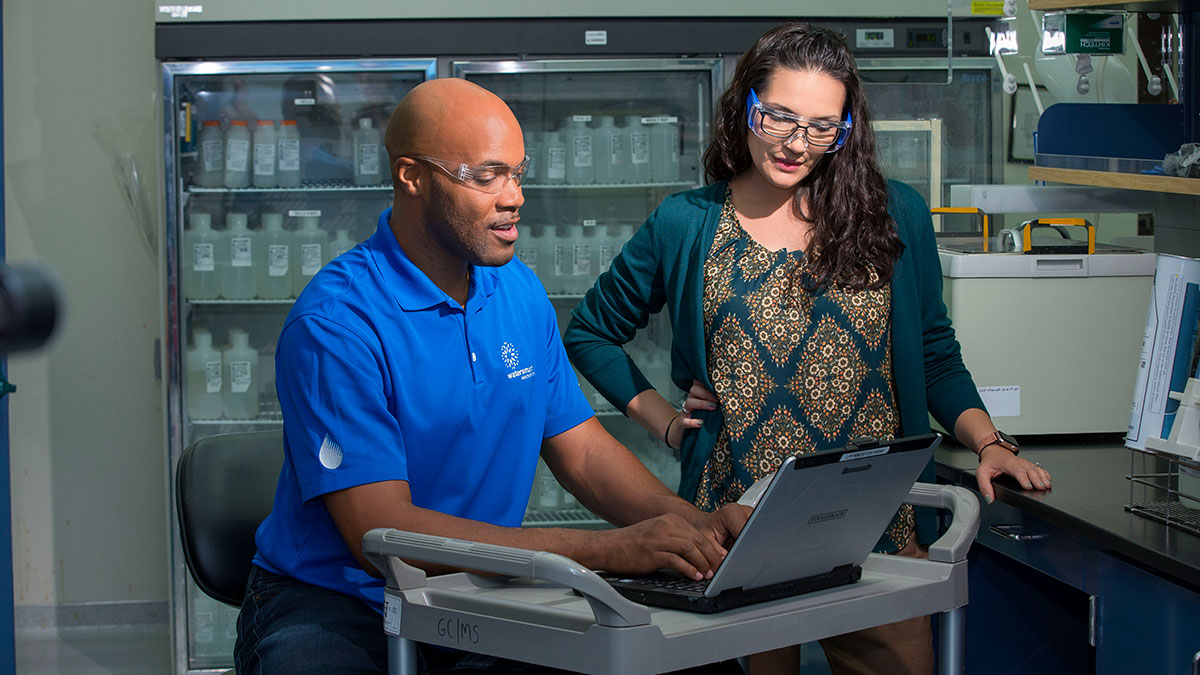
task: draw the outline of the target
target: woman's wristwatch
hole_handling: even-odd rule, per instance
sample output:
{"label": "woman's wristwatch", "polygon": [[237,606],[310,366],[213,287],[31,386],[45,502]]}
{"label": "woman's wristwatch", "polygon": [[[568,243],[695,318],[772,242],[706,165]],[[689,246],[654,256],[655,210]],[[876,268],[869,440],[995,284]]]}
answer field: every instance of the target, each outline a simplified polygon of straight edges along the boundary
{"label": "woman's wristwatch", "polygon": [[977,443],[976,455],[981,459],[983,449],[994,444],[1002,447],[1011,452],[1014,456],[1019,454],[1019,445],[1016,439],[1010,435],[1002,431],[997,430],[985,436]]}

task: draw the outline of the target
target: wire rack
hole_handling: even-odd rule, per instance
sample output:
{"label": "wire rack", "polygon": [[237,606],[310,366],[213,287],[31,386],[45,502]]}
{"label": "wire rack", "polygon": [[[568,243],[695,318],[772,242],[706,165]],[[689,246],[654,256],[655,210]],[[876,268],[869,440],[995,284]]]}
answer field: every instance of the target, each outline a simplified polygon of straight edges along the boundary
{"label": "wire rack", "polygon": [[1200,492],[1189,485],[1200,486],[1200,462],[1195,462],[1180,456],[1148,449],[1144,450],[1131,449],[1130,473],[1126,477],[1130,482],[1130,498],[1125,510],[1174,528],[1200,536]]}

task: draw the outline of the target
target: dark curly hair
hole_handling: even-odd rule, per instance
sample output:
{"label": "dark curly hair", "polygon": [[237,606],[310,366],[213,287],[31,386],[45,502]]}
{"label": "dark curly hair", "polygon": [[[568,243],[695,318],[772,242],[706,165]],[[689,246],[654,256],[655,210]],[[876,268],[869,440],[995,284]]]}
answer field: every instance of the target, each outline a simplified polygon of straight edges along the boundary
{"label": "dark curly hair", "polygon": [[[732,81],[719,100],[715,117],[713,139],[703,155],[705,171],[711,181],[729,180],[752,165],[747,143],[746,103],[750,90],[764,91],[769,76],[778,68],[821,72],[840,82],[846,90],[846,106],[853,118],[853,127],[841,149],[823,158],[797,187],[794,203],[797,214],[814,223],[809,248],[811,281],[804,286],[821,287],[833,281],[851,288],[877,288],[888,282],[903,247],[887,209],[887,186],[876,160],[876,145],[862,85],[855,62],[842,36],[832,30],[796,21],[779,26],[762,35],[754,45],[739,58]],[[802,213],[802,196],[806,196],[811,213]]]}

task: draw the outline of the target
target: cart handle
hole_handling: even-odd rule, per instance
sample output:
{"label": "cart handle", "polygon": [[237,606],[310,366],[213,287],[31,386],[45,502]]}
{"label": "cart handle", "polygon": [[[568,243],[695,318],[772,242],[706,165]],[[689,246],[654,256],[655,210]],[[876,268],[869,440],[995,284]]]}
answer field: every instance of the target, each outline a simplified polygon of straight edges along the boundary
{"label": "cart handle", "polygon": [[918,482],[914,484],[904,502],[913,505],[939,508],[951,511],[952,520],[945,533],[929,547],[929,559],[937,562],[956,563],[966,559],[968,550],[976,535],[980,520],[980,508],[978,500],[970,490],[959,486],[939,485]]}
{"label": "cart handle", "polygon": [[1085,228],[1087,236],[1087,254],[1094,254],[1096,241],[1095,226],[1083,218],[1038,218],[1027,221],[1019,228],[1023,230],[1023,252],[1032,252],[1032,230],[1036,227],[1067,226],[1076,226]]}
{"label": "cart handle", "polygon": [[989,216],[981,209],[974,207],[935,207],[930,210],[932,214],[974,214],[980,216],[982,223],[983,252],[989,252],[990,235],[989,228]]}
{"label": "cart handle", "polygon": [[625,598],[591,570],[564,556],[544,551],[535,551],[376,527],[368,532],[363,539],[363,556],[386,574],[387,587],[402,590],[424,586],[426,578],[424,571],[407,564],[401,558],[434,563],[516,577],[527,577],[545,580],[565,586],[578,592],[588,601],[598,625],[614,627],[627,627],[650,624],[650,613],[648,608]]}

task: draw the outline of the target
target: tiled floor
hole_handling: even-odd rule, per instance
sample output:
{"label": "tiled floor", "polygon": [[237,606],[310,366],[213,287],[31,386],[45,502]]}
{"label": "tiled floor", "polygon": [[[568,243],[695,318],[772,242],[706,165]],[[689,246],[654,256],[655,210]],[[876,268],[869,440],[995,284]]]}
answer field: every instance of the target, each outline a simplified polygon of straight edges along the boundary
{"label": "tiled floor", "polygon": [[165,675],[171,672],[171,646],[168,624],[141,624],[134,626],[76,627],[53,630],[22,630],[17,633],[15,646],[17,675]]}

